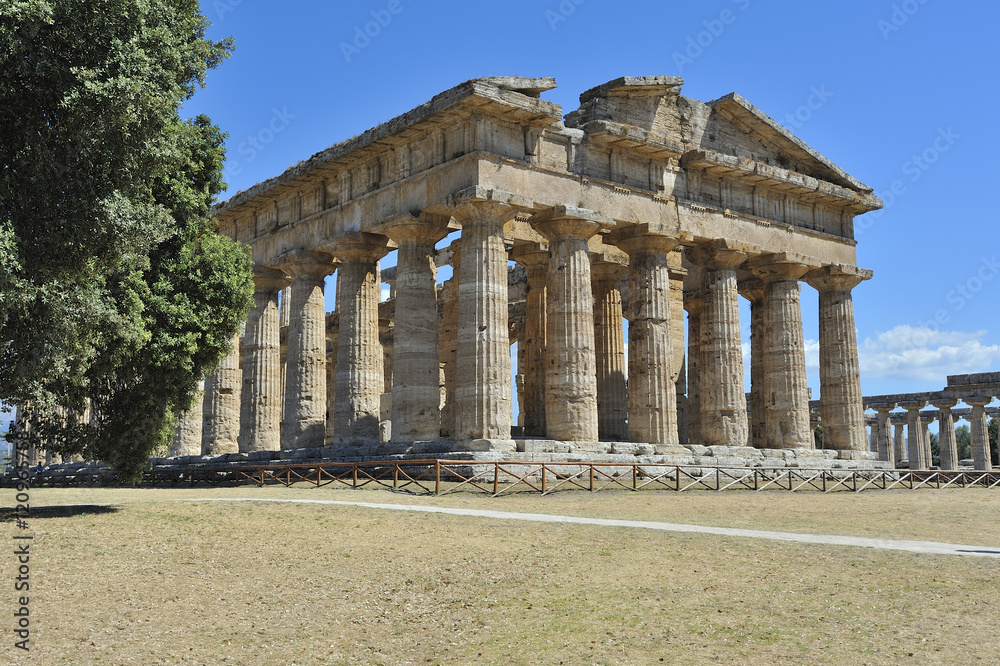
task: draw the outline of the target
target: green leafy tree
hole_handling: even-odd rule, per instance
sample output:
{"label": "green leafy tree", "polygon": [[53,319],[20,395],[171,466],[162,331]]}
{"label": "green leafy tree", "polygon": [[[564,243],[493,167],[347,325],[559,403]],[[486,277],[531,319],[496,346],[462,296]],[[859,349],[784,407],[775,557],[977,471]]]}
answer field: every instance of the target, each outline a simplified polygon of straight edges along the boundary
{"label": "green leafy tree", "polygon": [[966,424],[962,424],[955,428],[956,441],[959,459],[968,459],[972,457],[971,448],[971,432],[970,427]]}
{"label": "green leafy tree", "polygon": [[[188,406],[199,378],[216,366],[252,301],[251,260],[237,244],[216,234],[209,214],[211,203],[222,189],[223,135],[205,116],[183,121],[178,109],[231,50],[231,42],[205,40],[206,21],[195,0],[9,0],[0,12],[0,398],[31,406],[33,433],[63,454],[81,453],[114,464],[125,478],[136,478],[151,453],[167,442],[175,412]],[[96,417],[91,424],[61,415],[82,413],[89,398]]]}
{"label": "green leafy tree", "polygon": [[940,465],[940,439],[937,433],[930,433],[930,444],[932,455],[932,465]]}

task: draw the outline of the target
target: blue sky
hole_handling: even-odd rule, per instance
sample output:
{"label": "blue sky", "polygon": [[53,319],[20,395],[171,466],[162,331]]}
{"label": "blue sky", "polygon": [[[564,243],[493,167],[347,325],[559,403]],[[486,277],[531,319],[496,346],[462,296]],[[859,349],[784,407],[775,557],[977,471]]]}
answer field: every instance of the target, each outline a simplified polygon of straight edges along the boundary
{"label": "blue sky", "polygon": [[[859,265],[875,270],[875,279],[854,291],[866,394],[940,389],[947,374],[1000,370],[1000,270],[995,209],[985,204],[1000,180],[995,155],[1000,142],[1000,125],[996,124],[998,51],[993,32],[1000,21],[996,3],[929,0],[843,0],[837,3],[737,0],[680,3],[585,0],[446,2],[367,0],[344,3],[293,1],[279,4],[241,0],[201,0],[213,39],[232,35],[237,46],[233,57],[208,76],[207,87],[186,104],[185,115],[206,113],[230,135],[227,174],[231,194],[277,174],[298,161],[425,102],[439,92],[473,77],[492,75],[553,76],[560,85],[544,97],[574,111],[580,92],[621,75],[680,75],[686,80],[682,94],[705,101],[736,91],[885,198],[885,211],[859,218]],[[818,395],[816,296],[811,287],[803,286],[803,312],[814,395]],[[370,22],[382,20],[372,38],[356,38]]]}

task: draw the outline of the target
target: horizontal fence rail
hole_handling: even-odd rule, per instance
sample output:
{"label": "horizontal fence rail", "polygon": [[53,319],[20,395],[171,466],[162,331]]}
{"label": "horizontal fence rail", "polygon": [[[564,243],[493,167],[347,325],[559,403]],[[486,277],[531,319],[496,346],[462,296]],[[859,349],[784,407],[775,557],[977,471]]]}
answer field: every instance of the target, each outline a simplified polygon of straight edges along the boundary
{"label": "horizontal fence rail", "polygon": [[[142,484],[151,487],[266,485],[290,486],[297,484],[354,488],[375,487],[424,495],[441,495],[459,492],[474,492],[496,496],[524,492],[545,495],[562,490],[600,491],[658,489],[678,492],[742,490],[759,491],[769,490],[830,492],[845,491],[859,493],[867,490],[969,488],[993,489],[1000,487],[1000,471],[935,471],[709,467],[635,463],[565,462],[534,463],[515,461],[490,462],[425,459],[421,460],[373,462],[327,462],[284,464],[180,466],[149,469],[143,473]],[[31,485],[37,487],[104,486],[122,485],[114,471],[81,469],[32,471]],[[9,474],[0,478],[0,487],[13,487],[17,478]]]}

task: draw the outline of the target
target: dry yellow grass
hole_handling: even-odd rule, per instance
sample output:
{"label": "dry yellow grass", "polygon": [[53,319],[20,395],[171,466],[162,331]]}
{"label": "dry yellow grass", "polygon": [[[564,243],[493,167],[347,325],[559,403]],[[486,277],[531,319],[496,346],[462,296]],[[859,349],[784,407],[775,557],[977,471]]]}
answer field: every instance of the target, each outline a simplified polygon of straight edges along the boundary
{"label": "dry yellow grass", "polygon": [[[886,537],[930,539],[996,546],[1000,541],[992,532],[1000,495],[981,491],[875,493],[860,495],[713,493],[566,494],[499,498],[465,495],[423,498],[373,491],[235,488],[214,490],[32,490],[34,504],[114,502],[116,509],[33,519],[33,650],[29,661],[14,653],[9,632],[0,656],[15,663],[66,664],[388,664],[537,663],[542,664],[755,663],[992,663],[999,648],[995,630],[998,561],[575,525],[548,525],[456,516],[400,513],[345,506],[169,502],[182,497],[252,496],[427,504]],[[12,580],[13,557],[5,557],[0,575]],[[3,491],[0,506],[13,506],[13,494]]]}

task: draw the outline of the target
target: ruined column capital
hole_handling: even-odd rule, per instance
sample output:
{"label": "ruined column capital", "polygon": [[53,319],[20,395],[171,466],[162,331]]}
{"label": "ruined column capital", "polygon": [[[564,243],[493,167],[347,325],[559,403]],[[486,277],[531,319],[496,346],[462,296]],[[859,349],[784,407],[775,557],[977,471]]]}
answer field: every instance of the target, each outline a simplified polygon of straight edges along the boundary
{"label": "ruined column capital", "polygon": [[419,216],[415,216],[409,213],[405,213],[388,218],[375,226],[375,231],[387,237],[400,246],[409,243],[420,245],[433,245],[449,234],[450,216],[424,213]]}
{"label": "ruined column capital", "polygon": [[294,279],[306,277],[324,277],[332,273],[336,268],[337,262],[330,253],[298,249],[286,252],[278,257],[275,264]]}
{"label": "ruined column capital", "polygon": [[742,280],[738,282],[738,293],[753,304],[759,304],[763,303],[766,291],[765,284],[761,279],[755,277],[752,279]]}
{"label": "ruined column capital", "polygon": [[915,400],[905,401],[899,402],[898,406],[904,409],[908,412],[917,411],[924,408],[928,404],[927,400],[923,399],[921,400]]}
{"label": "ruined column capital", "polygon": [[572,206],[557,206],[553,208],[537,213],[531,217],[531,224],[533,228],[552,242],[565,238],[575,238],[587,240],[604,229],[614,228],[614,222],[605,216],[597,212]]}
{"label": "ruined column capital", "polygon": [[644,224],[636,224],[631,226],[617,228],[606,237],[607,242],[616,246],[631,256],[647,253],[668,254],[677,248],[681,239],[656,225]]}
{"label": "ruined column capital", "polygon": [[954,398],[941,398],[937,399],[930,400],[930,405],[940,410],[944,410],[953,408],[958,404],[958,400]]}
{"label": "ruined column capital", "polygon": [[748,261],[747,268],[757,277],[765,283],[784,281],[798,281],[811,270],[816,268],[819,261],[801,254],[788,252],[770,253],[756,256]]}
{"label": "ruined column capital", "polygon": [[887,403],[873,403],[867,404],[870,408],[881,414],[883,413],[887,414],[896,408],[896,403],[889,402]]}
{"label": "ruined column capital", "polygon": [[628,271],[627,265],[614,261],[609,261],[602,258],[598,255],[591,255],[591,266],[592,280],[595,282],[607,282],[615,284],[619,283],[626,278]]}
{"label": "ruined column capital", "polygon": [[284,271],[259,265],[254,265],[253,270],[253,280],[257,291],[280,290],[288,286],[290,280]]}
{"label": "ruined column capital", "polygon": [[938,416],[937,412],[921,412],[920,415],[921,422],[925,424],[930,424],[937,420]]}
{"label": "ruined column capital", "polygon": [[686,249],[685,254],[692,263],[705,268],[714,269],[734,269],[742,264],[751,256],[760,253],[760,246],[727,239],[717,239],[710,241],[696,244]]}
{"label": "ruined column capital", "polygon": [[992,396],[971,396],[969,397],[963,397],[962,401],[974,408],[984,408],[994,401]]}
{"label": "ruined column capital", "polygon": [[683,304],[684,310],[688,312],[689,315],[695,316],[699,316],[703,310],[704,304],[703,296],[700,291],[688,291],[684,293],[683,300]]}
{"label": "ruined column capital", "polygon": [[805,281],[819,291],[850,291],[860,283],[873,278],[873,271],[843,264],[834,264],[809,271],[804,277]]}
{"label": "ruined column capital", "polygon": [[487,225],[501,232],[504,225],[517,216],[518,211],[516,207],[499,201],[493,200],[470,199],[458,204],[453,211],[453,218],[464,228],[474,225]]}
{"label": "ruined column capital", "polygon": [[512,260],[524,267],[530,276],[535,275],[547,275],[550,255],[547,244],[541,243],[516,243],[512,249],[510,255]]}
{"label": "ruined column capital", "polygon": [[336,258],[341,263],[355,262],[370,263],[376,262],[394,248],[387,237],[379,234],[364,232],[345,232],[328,240],[324,245]]}

